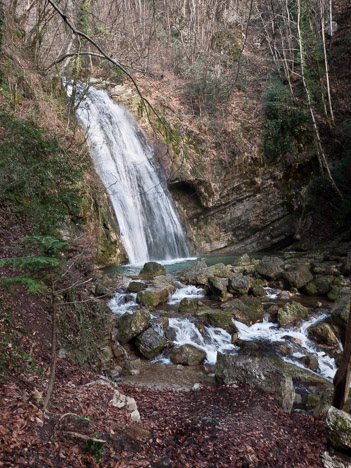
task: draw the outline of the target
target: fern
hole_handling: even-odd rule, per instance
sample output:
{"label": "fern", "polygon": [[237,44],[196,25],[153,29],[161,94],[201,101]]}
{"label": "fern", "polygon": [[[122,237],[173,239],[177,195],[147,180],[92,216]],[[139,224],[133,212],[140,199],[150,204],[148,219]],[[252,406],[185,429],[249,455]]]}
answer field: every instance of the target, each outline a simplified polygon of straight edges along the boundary
{"label": "fern", "polygon": [[3,286],[10,286],[16,284],[21,284],[26,286],[29,293],[42,293],[46,291],[47,289],[43,281],[36,280],[27,276],[17,276],[19,277],[5,278],[1,279],[0,281],[0,285]]}

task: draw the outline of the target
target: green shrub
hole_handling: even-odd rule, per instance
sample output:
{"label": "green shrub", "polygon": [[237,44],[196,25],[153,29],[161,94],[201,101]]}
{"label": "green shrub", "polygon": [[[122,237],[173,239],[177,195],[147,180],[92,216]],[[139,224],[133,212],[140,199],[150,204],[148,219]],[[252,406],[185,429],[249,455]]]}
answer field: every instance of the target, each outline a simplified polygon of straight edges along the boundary
{"label": "green shrub", "polygon": [[264,100],[264,109],[266,120],[264,126],[264,149],[265,157],[270,161],[277,161],[283,157],[288,153],[292,154],[301,152],[303,142],[309,139],[309,119],[305,109],[302,104],[296,101],[291,94],[287,85],[285,85],[278,79],[273,79],[263,96]]}
{"label": "green shrub", "polygon": [[59,146],[55,139],[47,137],[31,122],[17,119],[7,112],[0,112],[0,201],[8,201],[15,210],[22,212],[28,217],[33,224],[35,233],[47,235],[51,235],[56,233],[57,228],[67,215],[79,217],[81,202],[79,184],[83,169],[82,165],[75,154],[71,152],[64,152]]}
{"label": "green shrub", "polygon": [[331,172],[336,184],[344,197],[342,201],[326,177],[318,177],[312,180],[308,187],[309,208],[316,212],[324,219],[331,220],[333,229],[339,231],[351,228],[351,186],[350,182],[351,178],[351,155],[344,158],[336,165],[332,168]]}

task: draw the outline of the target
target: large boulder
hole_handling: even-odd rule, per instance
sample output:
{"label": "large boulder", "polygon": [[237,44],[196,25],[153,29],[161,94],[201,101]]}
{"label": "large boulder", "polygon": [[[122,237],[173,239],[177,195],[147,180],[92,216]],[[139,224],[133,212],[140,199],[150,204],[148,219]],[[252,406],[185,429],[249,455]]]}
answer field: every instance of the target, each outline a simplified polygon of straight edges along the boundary
{"label": "large boulder", "polygon": [[328,294],[339,282],[334,276],[328,275],[326,276],[320,276],[316,278],[312,281],[305,285],[303,289],[303,292],[308,295],[319,295],[323,296]]}
{"label": "large boulder", "polygon": [[[171,283],[167,282],[164,278],[168,278],[162,276],[157,278],[150,287],[144,290],[138,292],[137,297],[137,302],[143,306],[154,308],[158,305],[167,302],[169,295],[173,293],[176,289],[176,286]],[[159,279],[163,278],[163,280]]]}
{"label": "large boulder", "polygon": [[124,314],[120,319],[118,323],[117,340],[118,338],[119,343],[123,345],[127,343],[144,331],[149,327],[150,319],[150,314],[148,310],[139,310],[132,314]]}
{"label": "large boulder", "polygon": [[178,312],[181,313],[191,313],[196,312],[197,308],[197,303],[194,299],[186,297],[184,298],[183,298],[179,304],[178,308]]}
{"label": "large boulder", "polygon": [[146,288],[146,284],[144,282],[138,281],[131,281],[128,286],[128,291],[130,292],[137,293],[145,289]]}
{"label": "large boulder", "polygon": [[223,278],[211,277],[209,278],[208,279],[208,284],[209,292],[213,295],[220,299],[221,301],[225,301],[227,298],[228,293],[227,290],[227,285],[226,287],[227,280]]}
{"label": "large boulder", "polygon": [[277,392],[280,397],[280,402],[283,409],[289,413],[292,409],[295,397],[295,393],[292,378],[281,371],[279,367],[275,366],[273,362],[265,357],[255,357],[239,355],[231,355],[218,353],[215,368],[216,379],[221,383],[228,384],[245,383],[261,390]]}
{"label": "large boulder", "polygon": [[183,271],[180,276],[180,281],[186,284],[205,286],[207,285],[208,279],[211,275],[211,274],[204,260],[202,259],[197,259],[188,269]]}
{"label": "large boulder", "polygon": [[232,274],[229,266],[227,266],[222,263],[218,263],[218,264],[213,265],[208,268],[210,272],[211,276],[225,278],[227,278]]}
{"label": "large boulder", "polygon": [[239,321],[249,326],[254,323],[262,321],[264,317],[264,309],[262,304],[260,300],[254,297],[243,297],[239,299],[234,299],[228,302],[221,307],[224,309],[230,311],[234,318]]}
{"label": "large boulder", "polygon": [[228,278],[228,291],[233,294],[238,296],[242,296],[248,293],[249,290],[253,282],[252,278],[246,275],[246,276],[240,273],[237,273]]}
{"label": "large boulder", "polygon": [[166,271],[164,267],[160,264],[156,262],[147,262],[146,264],[145,262],[143,269],[140,271],[139,276],[149,278],[151,278],[158,275],[165,275]]}
{"label": "large boulder", "polygon": [[309,309],[305,307],[301,304],[295,301],[291,301],[286,303],[283,307],[278,310],[278,322],[280,326],[284,326],[293,322],[297,319],[303,319],[307,317],[309,312]]}
{"label": "large boulder", "polygon": [[177,288],[177,284],[172,276],[168,275],[159,275],[161,276],[156,276],[152,282],[152,284],[158,287],[167,287],[169,291],[170,295],[171,294],[175,292]]}
{"label": "large boulder", "polygon": [[201,310],[196,314],[201,318],[205,318],[205,320],[210,326],[221,328],[225,330],[230,334],[236,333],[238,331],[233,321],[233,317],[231,312],[226,310],[220,310],[204,309],[206,310]]}
{"label": "large boulder", "polygon": [[350,298],[349,294],[340,297],[337,301],[333,306],[331,310],[331,319],[333,324],[339,328],[340,332],[340,336],[343,343],[345,343],[345,337],[346,329],[350,312]]}
{"label": "large boulder", "polygon": [[255,280],[254,280],[250,287],[249,292],[251,294],[256,297],[262,297],[266,296],[266,293],[264,288],[264,284],[262,280],[257,279]]}
{"label": "large boulder", "polygon": [[173,350],[170,357],[173,363],[191,366],[200,364],[204,361],[206,357],[206,353],[192,345],[188,344],[185,344]]}
{"label": "large boulder", "polygon": [[323,322],[309,328],[308,331],[309,335],[319,343],[324,344],[328,346],[333,346],[337,344],[338,342],[334,332],[333,331],[329,324]]}
{"label": "large boulder", "polygon": [[327,437],[328,441],[333,448],[347,452],[351,453],[351,416],[347,413],[332,406],[331,406],[328,411],[326,419]]}
{"label": "large boulder", "polygon": [[281,276],[288,283],[291,288],[295,288],[300,289],[308,283],[313,280],[313,276],[310,270],[308,265],[303,264],[295,265],[282,273]]}
{"label": "large boulder", "polygon": [[256,271],[261,275],[270,279],[277,279],[283,271],[283,260],[278,257],[265,256],[261,260],[256,267]]}
{"label": "large boulder", "polygon": [[149,328],[141,334],[136,338],[135,344],[140,353],[148,359],[152,359],[167,346],[167,341],[158,333],[152,328]]}

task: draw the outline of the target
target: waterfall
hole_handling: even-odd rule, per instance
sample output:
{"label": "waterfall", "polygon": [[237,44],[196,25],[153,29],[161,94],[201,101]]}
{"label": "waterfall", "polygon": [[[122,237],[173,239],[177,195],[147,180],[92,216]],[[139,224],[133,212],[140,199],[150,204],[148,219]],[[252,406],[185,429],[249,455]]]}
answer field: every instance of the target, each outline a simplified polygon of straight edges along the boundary
{"label": "waterfall", "polygon": [[[84,90],[84,85],[78,84],[78,94],[81,101],[76,111],[78,120],[85,131],[95,167],[108,193],[118,221],[122,240],[130,262],[134,264],[141,264],[150,260],[163,260],[188,257],[189,253],[183,231],[172,200],[167,189],[165,177],[153,158],[153,151],[135,120],[129,112],[110,98],[107,92],[90,87]],[[73,91],[68,87],[68,96]]]}

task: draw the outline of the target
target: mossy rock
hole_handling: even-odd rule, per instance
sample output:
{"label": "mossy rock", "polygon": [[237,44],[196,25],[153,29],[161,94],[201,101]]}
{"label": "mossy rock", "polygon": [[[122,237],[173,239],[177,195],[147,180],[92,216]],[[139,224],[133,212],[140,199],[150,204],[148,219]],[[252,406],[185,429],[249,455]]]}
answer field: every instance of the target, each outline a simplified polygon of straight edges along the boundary
{"label": "mossy rock", "polygon": [[309,313],[309,310],[301,304],[295,301],[287,302],[283,307],[278,310],[278,322],[280,326],[284,326],[293,322],[297,319],[303,319],[307,317]]}
{"label": "mossy rock", "polygon": [[132,314],[125,314],[119,319],[118,326],[117,339],[119,343],[123,345],[127,343],[144,331],[149,327],[150,319],[150,314],[148,310],[140,310]]}
{"label": "mossy rock", "polygon": [[261,275],[270,279],[276,279],[280,276],[283,271],[283,260],[278,257],[265,256],[261,260],[256,267],[256,271]]}
{"label": "mossy rock", "polygon": [[313,280],[313,276],[308,265],[300,264],[302,265],[295,265],[291,268],[281,274],[281,277],[289,284],[290,288],[295,288],[299,289],[303,287]]}
{"label": "mossy rock", "polygon": [[222,328],[230,334],[236,333],[238,331],[233,321],[233,317],[230,311],[220,310],[215,310],[209,309],[211,310],[202,311],[202,315],[206,320],[208,324],[214,327]]}
{"label": "mossy rock", "polygon": [[183,271],[180,276],[180,281],[186,284],[196,285],[202,286],[206,286],[208,282],[208,278],[212,275],[211,274],[204,260],[198,258],[191,266],[191,267]]}
{"label": "mossy rock", "polygon": [[146,285],[144,282],[136,281],[131,281],[128,286],[128,291],[130,292],[137,293],[145,289],[146,289]]}
{"label": "mossy rock", "polygon": [[171,354],[171,359],[173,363],[191,366],[200,364],[204,361],[206,357],[206,353],[204,351],[197,348],[189,344],[185,344],[173,350]]}
{"label": "mossy rock", "polygon": [[167,302],[169,295],[169,291],[168,287],[161,287],[157,288],[155,287],[153,288],[148,288],[142,291],[138,292],[137,297],[137,302],[143,306],[154,308],[163,303]]}
{"label": "mossy rock", "polygon": [[221,307],[224,309],[229,310],[235,319],[247,325],[251,325],[254,323],[262,321],[264,317],[264,309],[262,304],[260,300],[256,298],[252,297],[243,297],[239,299],[234,299],[228,302]]}
{"label": "mossy rock", "polygon": [[266,293],[264,288],[264,284],[262,280],[256,279],[251,286],[248,293],[256,297],[262,297],[266,296]]}
{"label": "mossy rock", "polygon": [[319,343],[324,344],[328,346],[333,346],[337,345],[338,341],[333,330],[332,329],[329,324],[325,323],[318,323],[318,324],[314,326],[309,328],[308,331],[309,335],[310,335]]}
{"label": "mossy rock", "polygon": [[239,273],[232,275],[228,280],[228,291],[233,294],[238,296],[242,296],[247,294],[253,282],[252,278],[246,275],[245,275]]}
{"label": "mossy rock", "polygon": [[221,301],[225,301],[227,298],[227,280],[223,278],[211,277],[209,278],[208,279],[208,286],[210,293],[216,297],[218,297]]}
{"label": "mossy rock", "polygon": [[332,406],[328,411],[326,420],[327,436],[328,441],[333,448],[351,453],[351,416],[347,413]]}
{"label": "mossy rock", "polygon": [[340,334],[342,342],[345,343],[345,334],[350,312],[350,297],[348,294],[340,297],[337,301],[333,306],[331,310],[331,319],[333,324],[340,330]]}
{"label": "mossy rock", "polygon": [[230,270],[230,267],[227,266],[222,263],[218,263],[218,264],[213,265],[208,268],[210,272],[211,276],[223,278],[227,278],[232,274]]}
{"label": "mossy rock", "polygon": [[135,344],[140,353],[148,359],[152,359],[158,354],[166,347],[167,341],[158,333],[152,328],[148,328],[148,329],[138,336],[135,341]]}
{"label": "mossy rock", "polygon": [[197,309],[197,304],[195,300],[191,298],[183,298],[179,304],[178,308],[178,312],[180,313],[195,312]]}
{"label": "mossy rock", "polygon": [[142,269],[139,274],[139,276],[144,277],[150,278],[153,277],[160,275],[165,275],[166,271],[164,267],[160,264],[156,262],[147,262]]}

